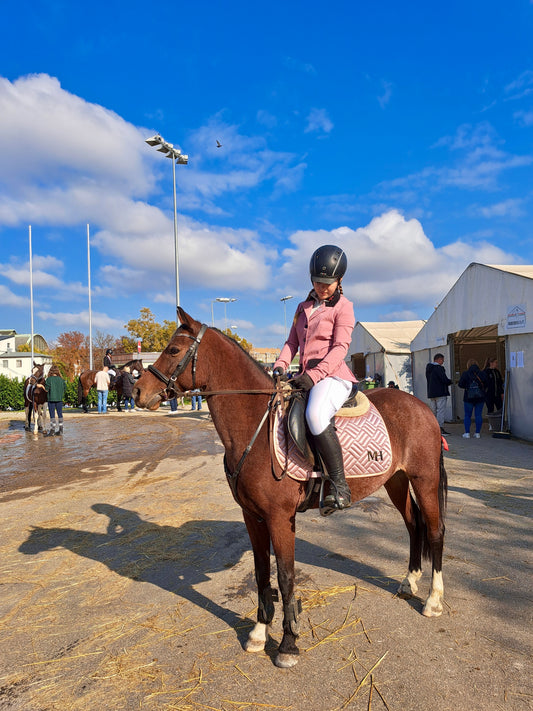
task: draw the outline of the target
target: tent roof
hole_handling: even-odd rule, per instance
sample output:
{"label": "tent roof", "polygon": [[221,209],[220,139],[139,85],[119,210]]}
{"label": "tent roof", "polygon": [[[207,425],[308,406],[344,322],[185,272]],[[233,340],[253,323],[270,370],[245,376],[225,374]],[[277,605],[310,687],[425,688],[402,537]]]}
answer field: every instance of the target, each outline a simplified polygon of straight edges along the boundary
{"label": "tent roof", "polygon": [[383,348],[387,353],[410,353],[410,343],[426,322],[422,320],[415,320],[413,321],[381,322],[358,322]]}
{"label": "tent roof", "polygon": [[[500,336],[512,334],[533,332],[533,320],[530,315],[533,305],[533,265],[487,265],[474,262],[469,265],[444,297],[424,326],[413,339],[411,345],[412,351],[445,346],[451,334],[460,334],[466,338],[468,332],[474,329],[478,338],[481,329],[488,327],[494,330],[494,334]],[[513,322],[512,316],[515,306],[524,311],[522,323]]]}
{"label": "tent roof", "polygon": [[514,274],[520,276],[528,278],[533,279],[533,265],[485,265],[485,266],[502,271]]}

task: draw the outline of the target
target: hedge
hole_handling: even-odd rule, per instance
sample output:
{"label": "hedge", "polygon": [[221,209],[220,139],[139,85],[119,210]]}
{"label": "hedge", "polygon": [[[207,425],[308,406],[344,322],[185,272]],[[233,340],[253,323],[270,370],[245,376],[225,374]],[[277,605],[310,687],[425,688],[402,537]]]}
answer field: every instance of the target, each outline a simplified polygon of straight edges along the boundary
{"label": "hedge", "polygon": [[[10,379],[3,375],[0,375],[0,411],[19,411],[24,409],[24,381],[16,379]],[[78,407],[78,379],[76,376],[73,380],[66,379],[66,391],[64,401],[65,404],[73,407]],[[88,397],[88,404],[97,406],[97,394],[95,389],[91,388]],[[117,394],[113,391],[109,391],[108,400],[110,404],[115,402]]]}

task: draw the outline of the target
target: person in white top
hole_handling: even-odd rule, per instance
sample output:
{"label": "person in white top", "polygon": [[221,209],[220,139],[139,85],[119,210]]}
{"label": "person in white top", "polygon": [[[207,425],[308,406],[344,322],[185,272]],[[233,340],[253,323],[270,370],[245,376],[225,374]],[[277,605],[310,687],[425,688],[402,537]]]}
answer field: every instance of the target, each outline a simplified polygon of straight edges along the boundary
{"label": "person in white top", "polygon": [[109,368],[105,365],[102,370],[97,372],[95,376],[95,383],[98,394],[98,413],[103,414],[107,413],[107,400],[110,381],[110,377],[108,372]]}

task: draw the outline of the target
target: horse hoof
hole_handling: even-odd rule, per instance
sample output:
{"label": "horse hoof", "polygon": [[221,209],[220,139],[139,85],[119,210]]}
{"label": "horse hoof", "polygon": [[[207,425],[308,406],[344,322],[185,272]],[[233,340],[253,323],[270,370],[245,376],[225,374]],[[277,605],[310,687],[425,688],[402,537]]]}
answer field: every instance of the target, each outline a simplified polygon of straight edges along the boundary
{"label": "horse hoof", "polygon": [[442,603],[439,601],[435,603],[427,601],[422,611],[422,615],[426,617],[438,617],[442,615],[443,609]]}
{"label": "horse hoof", "polygon": [[256,653],[264,651],[265,645],[265,641],[248,639],[244,647],[246,652],[252,653]]}
{"label": "horse hoof", "polygon": [[294,667],[298,663],[299,659],[298,655],[294,655],[288,654],[278,653],[275,659],[275,665],[279,668],[289,668]]}

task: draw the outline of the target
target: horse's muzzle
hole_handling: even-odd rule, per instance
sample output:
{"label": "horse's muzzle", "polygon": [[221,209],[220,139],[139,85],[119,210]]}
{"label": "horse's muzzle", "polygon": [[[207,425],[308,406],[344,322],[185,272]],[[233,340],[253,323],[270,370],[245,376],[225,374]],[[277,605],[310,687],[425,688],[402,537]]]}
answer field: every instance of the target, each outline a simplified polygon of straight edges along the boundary
{"label": "horse's muzzle", "polygon": [[150,410],[154,410],[158,409],[161,404],[163,400],[163,393],[160,391],[152,394],[149,398],[145,398],[140,388],[136,386],[133,388],[132,395],[134,399],[136,406]]}

